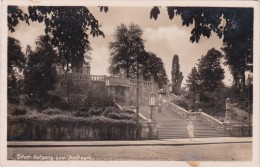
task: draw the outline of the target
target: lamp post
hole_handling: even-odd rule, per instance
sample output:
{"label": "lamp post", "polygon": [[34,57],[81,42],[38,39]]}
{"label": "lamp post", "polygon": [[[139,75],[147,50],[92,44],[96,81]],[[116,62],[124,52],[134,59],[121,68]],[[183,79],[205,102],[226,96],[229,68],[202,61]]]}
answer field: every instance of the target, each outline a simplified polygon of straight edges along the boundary
{"label": "lamp post", "polygon": [[[110,84],[110,80],[109,77],[105,76],[105,86],[107,90],[108,95],[111,96]],[[110,96],[109,98],[111,98]]]}
{"label": "lamp post", "polygon": [[156,100],[156,95],[152,90],[149,97],[150,114],[150,119],[148,121],[149,135],[149,139],[153,138],[152,137],[152,126],[153,112],[153,107],[155,106]]}
{"label": "lamp post", "polygon": [[231,102],[230,98],[227,98],[226,101],[226,109],[225,118],[225,122],[230,123],[231,118],[231,114],[230,116],[231,112],[230,114],[231,110]]}
{"label": "lamp post", "polygon": [[109,77],[105,76],[105,86],[108,87],[110,86],[110,82]]}
{"label": "lamp post", "polygon": [[150,94],[149,100],[150,112],[150,118],[152,121],[153,115],[153,107],[155,106],[156,96],[154,92],[152,91]]}

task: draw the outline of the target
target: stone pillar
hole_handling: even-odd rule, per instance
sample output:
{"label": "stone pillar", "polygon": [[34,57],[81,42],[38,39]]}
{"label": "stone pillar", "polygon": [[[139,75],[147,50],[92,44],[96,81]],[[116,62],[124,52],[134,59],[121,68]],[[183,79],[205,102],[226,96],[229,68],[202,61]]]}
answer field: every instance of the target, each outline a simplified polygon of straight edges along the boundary
{"label": "stone pillar", "polygon": [[155,76],[151,76],[151,82],[155,82],[154,77]]}
{"label": "stone pillar", "polygon": [[196,102],[194,103],[200,103],[200,94],[196,94]]}
{"label": "stone pillar", "polygon": [[150,113],[149,113],[151,121],[153,118],[153,106],[150,106]]}
{"label": "stone pillar", "polygon": [[86,66],[87,72],[86,76],[87,74],[87,81],[89,84],[90,86],[91,82],[91,78],[90,69],[90,65],[88,65]]}
{"label": "stone pillar", "polygon": [[230,98],[227,98],[226,101],[226,108],[225,117],[225,121],[226,123],[230,123],[231,121],[231,102]]}

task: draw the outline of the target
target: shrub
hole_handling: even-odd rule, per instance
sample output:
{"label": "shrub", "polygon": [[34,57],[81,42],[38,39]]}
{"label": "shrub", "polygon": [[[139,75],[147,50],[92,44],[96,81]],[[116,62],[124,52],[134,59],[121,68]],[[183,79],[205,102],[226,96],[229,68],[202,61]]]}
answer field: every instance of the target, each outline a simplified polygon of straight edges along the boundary
{"label": "shrub", "polygon": [[39,105],[39,101],[35,98],[28,98],[25,100],[25,104],[28,106],[32,106],[30,107],[37,106]]}
{"label": "shrub", "polygon": [[189,110],[189,104],[187,100],[186,100],[180,99],[182,100],[174,100],[173,103],[187,110]]}
{"label": "shrub", "polygon": [[42,113],[48,115],[50,115],[61,114],[61,110],[56,108],[52,109],[54,108],[50,108],[43,110]]}
{"label": "shrub", "polygon": [[12,111],[14,112],[11,112],[11,115],[17,116],[22,115],[26,115],[27,111],[25,108],[16,108]]}
{"label": "shrub", "polygon": [[76,111],[76,112],[72,114],[76,117],[84,117],[82,118],[90,117],[90,114],[88,112],[80,111]]}
{"label": "shrub", "polygon": [[19,97],[15,96],[8,96],[8,103],[17,104],[19,104],[20,100]]}
{"label": "shrub", "polygon": [[135,112],[132,110],[125,110],[123,111],[130,114],[134,114]]}
{"label": "shrub", "polygon": [[87,112],[92,116],[97,116],[101,115],[102,111],[102,109],[98,108],[100,109],[96,109],[92,108]]}
{"label": "shrub", "polygon": [[68,109],[68,105],[66,101],[62,98],[63,97],[59,95],[52,92],[50,92],[49,91],[48,96],[47,95],[44,99],[44,104],[43,108],[49,108],[47,107],[58,108],[62,110],[67,109]]}
{"label": "shrub", "polygon": [[109,118],[122,120],[120,119],[133,120],[135,119],[135,115],[126,113],[116,113],[112,112],[114,113],[110,113],[106,116]]}
{"label": "shrub", "polygon": [[117,120],[104,117],[97,117],[95,116],[86,118],[76,117],[69,115],[54,115],[50,116],[45,114],[38,114],[36,115],[24,115],[16,116],[8,115],[8,140],[93,140],[126,139],[134,139],[135,129],[135,122],[131,120]]}

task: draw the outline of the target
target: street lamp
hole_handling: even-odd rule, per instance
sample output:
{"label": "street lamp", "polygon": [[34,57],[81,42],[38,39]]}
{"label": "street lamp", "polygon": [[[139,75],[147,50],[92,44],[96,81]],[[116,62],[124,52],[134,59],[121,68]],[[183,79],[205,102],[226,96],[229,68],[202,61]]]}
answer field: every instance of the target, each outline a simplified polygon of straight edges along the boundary
{"label": "street lamp", "polygon": [[110,85],[110,81],[109,77],[105,76],[105,85],[107,92],[107,93],[110,97],[108,98],[111,98],[111,94]]}
{"label": "street lamp", "polygon": [[152,91],[150,94],[149,100],[150,110],[150,118],[152,121],[152,114],[154,105],[155,107],[156,99],[156,94]]}

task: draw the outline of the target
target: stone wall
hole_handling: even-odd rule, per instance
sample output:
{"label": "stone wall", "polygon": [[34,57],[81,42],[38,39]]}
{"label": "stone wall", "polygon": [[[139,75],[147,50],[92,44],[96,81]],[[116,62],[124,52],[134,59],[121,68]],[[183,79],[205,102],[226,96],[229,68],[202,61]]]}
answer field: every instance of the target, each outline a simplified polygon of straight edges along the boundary
{"label": "stone wall", "polygon": [[[137,79],[118,78],[116,77],[108,77],[111,81],[111,85],[105,89],[108,89],[113,97],[115,98],[115,101],[125,106],[136,106],[137,98]],[[149,101],[149,96],[152,91],[157,95],[158,90],[158,86],[156,82],[152,81],[144,81],[141,77],[139,80],[139,105],[142,106],[148,105]]]}
{"label": "stone wall", "polygon": [[[67,93],[74,95],[86,95],[88,91],[92,90],[104,92],[108,93],[114,100],[122,105],[127,106],[136,106],[137,96],[137,79],[132,79],[124,78],[99,75],[88,75],[88,73],[71,73],[67,74],[61,73],[58,76],[58,83],[56,87],[56,92],[66,97]],[[158,87],[157,83],[152,80],[150,81],[144,81],[141,75],[139,82],[139,105],[148,105],[149,100],[149,96],[152,91],[157,95]],[[104,83],[107,78],[109,80],[109,84],[107,87]]]}

